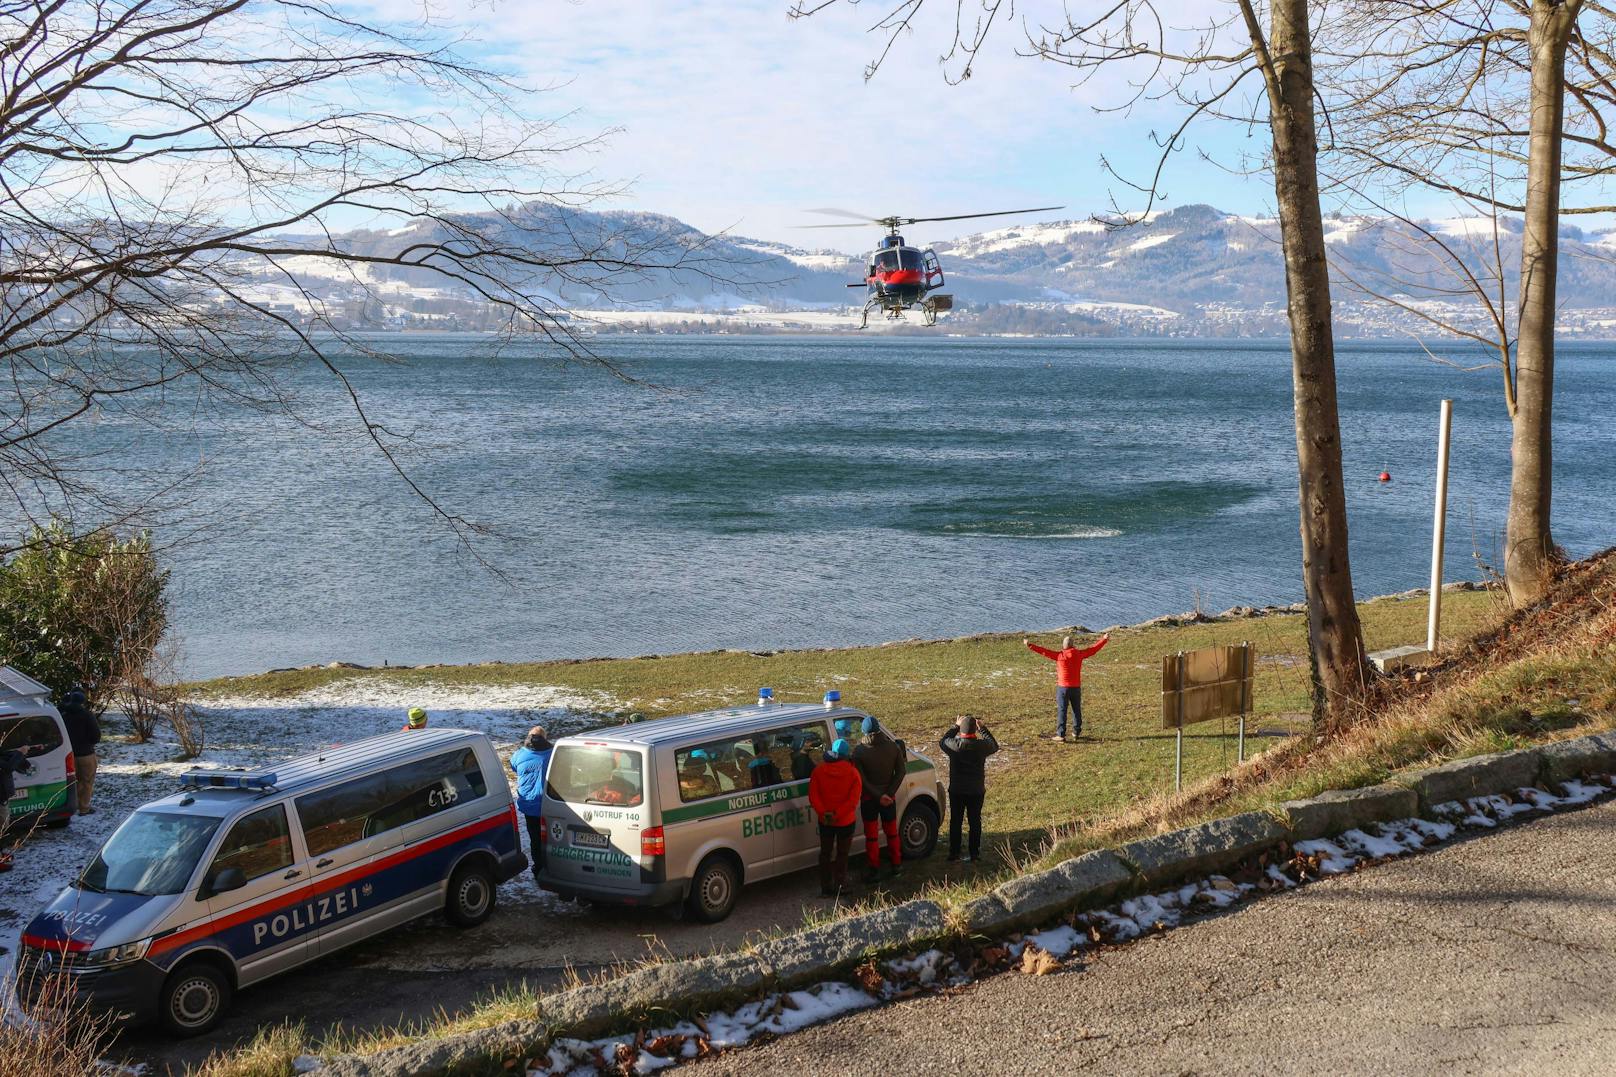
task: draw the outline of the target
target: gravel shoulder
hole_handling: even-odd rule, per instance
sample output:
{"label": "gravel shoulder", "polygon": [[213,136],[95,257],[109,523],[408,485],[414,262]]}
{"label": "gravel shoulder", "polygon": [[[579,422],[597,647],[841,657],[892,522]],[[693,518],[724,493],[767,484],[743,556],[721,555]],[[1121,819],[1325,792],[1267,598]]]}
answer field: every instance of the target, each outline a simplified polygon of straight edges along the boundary
{"label": "gravel shoulder", "polygon": [[1557,815],[1272,897],[1152,939],[1092,956],[1084,968],[1050,976],[999,975],[949,996],[925,997],[850,1016],[765,1045],[721,1056],[695,1067],[704,1075],[768,1072],[949,1074],[970,1073],[1402,1073],[1607,1074],[1616,1055],[1616,871],[1616,801]]}

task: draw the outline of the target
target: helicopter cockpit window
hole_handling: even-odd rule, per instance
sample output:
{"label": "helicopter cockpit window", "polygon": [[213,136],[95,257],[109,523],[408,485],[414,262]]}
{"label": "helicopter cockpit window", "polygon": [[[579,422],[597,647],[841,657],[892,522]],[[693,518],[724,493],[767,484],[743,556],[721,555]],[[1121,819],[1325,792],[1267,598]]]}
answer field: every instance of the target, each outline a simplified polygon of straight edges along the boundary
{"label": "helicopter cockpit window", "polygon": [[921,254],[917,249],[905,248],[900,251],[901,268],[908,270],[918,270],[922,268],[922,261]]}
{"label": "helicopter cockpit window", "polygon": [[889,249],[877,252],[874,259],[876,268],[887,271],[899,269],[899,259],[898,252]]}

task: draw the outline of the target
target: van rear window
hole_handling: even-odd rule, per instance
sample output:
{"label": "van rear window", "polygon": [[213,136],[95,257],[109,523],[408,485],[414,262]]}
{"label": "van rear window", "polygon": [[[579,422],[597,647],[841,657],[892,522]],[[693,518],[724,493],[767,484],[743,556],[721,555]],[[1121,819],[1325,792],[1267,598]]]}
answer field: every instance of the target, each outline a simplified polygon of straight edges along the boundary
{"label": "van rear window", "polygon": [[41,715],[31,715],[0,719],[0,750],[27,750],[23,753],[30,757],[42,755],[59,748],[63,742],[57,722],[52,717]]}
{"label": "van rear window", "polygon": [[643,802],[642,754],[638,750],[576,744],[561,744],[556,747],[547,770],[546,795],[552,799],[575,804],[638,805]]}

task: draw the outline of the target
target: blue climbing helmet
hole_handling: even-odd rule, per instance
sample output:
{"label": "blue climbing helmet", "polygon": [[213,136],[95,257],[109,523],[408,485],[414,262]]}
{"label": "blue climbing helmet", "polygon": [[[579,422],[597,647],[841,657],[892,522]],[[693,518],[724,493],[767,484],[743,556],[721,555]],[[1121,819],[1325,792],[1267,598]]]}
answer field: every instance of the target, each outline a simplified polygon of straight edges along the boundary
{"label": "blue climbing helmet", "polygon": [[866,716],[861,723],[861,728],[863,733],[866,737],[871,736],[881,729],[879,721],[873,716]]}
{"label": "blue climbing helmet", "polygon": [[849,757],[851,753],[851,747],[848,741],[843,738],[837,738],[827,754],[828,757],[838,759],[845,759]]}
{"label": "blue climbing helmet", "polygon": [[842,718],[835,721],[835,730],[838,738],[844,738],[852,734],[852,720],[848,718]]}

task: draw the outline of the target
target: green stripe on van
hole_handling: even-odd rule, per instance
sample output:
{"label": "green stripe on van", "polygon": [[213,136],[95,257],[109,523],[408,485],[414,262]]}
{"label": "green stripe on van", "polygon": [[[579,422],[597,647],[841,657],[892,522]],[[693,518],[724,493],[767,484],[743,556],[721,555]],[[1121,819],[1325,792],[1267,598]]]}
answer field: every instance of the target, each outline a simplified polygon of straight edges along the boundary
{"label": "green stripe on van", "polygon": [[28,793],[25,797],[9,800],[10,812],[16,814],[58,810],[66,805],[67,797],[68,783],[64,781],[25,787]]}
{"label": "green stripe on van", "polygon": [[[729,796],[715,797],[701,802],[667,809],[662,812],[663,825],[698,819],[756,810],[772,804],[807,796],[808,781],[799,781],[762,790],[748,791]],[[922,759],[910,758],[906,766],[907,773],[933,770],[932,764]]]}

